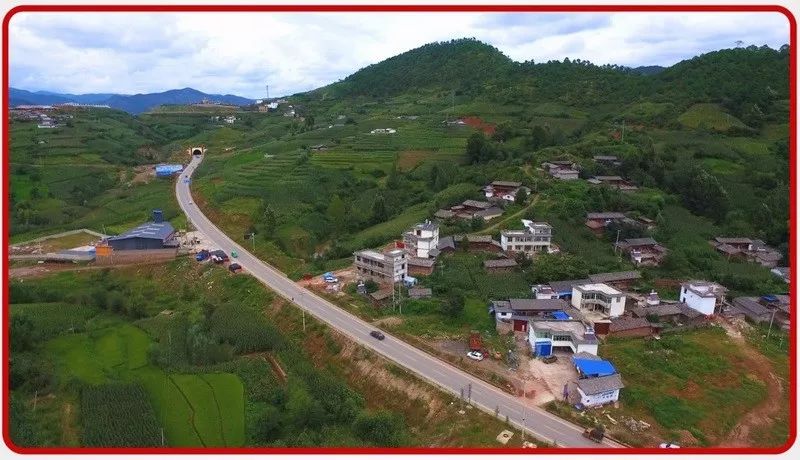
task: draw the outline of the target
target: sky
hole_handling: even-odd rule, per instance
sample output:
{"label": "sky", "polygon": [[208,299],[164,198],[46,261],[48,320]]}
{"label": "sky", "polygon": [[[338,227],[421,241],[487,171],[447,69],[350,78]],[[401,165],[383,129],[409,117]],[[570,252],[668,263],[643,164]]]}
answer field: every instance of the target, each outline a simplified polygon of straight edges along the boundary
{"label": "sky", "polygon": [[146,93],[188,87],[215,94],[234,94],[255,99],[266,97],[266,84],[272,97],[306,91],[335,82],[368,65],[431,42],[470,37],[489,43],[517,62],[580,59],[599,64],[668,66],[703,53],[737,46],[766,45],[776,49],[789,42],[789,20],[777,13],[325,13],[19,13],[10,19],[10,86],[23,89],[73,93]]}

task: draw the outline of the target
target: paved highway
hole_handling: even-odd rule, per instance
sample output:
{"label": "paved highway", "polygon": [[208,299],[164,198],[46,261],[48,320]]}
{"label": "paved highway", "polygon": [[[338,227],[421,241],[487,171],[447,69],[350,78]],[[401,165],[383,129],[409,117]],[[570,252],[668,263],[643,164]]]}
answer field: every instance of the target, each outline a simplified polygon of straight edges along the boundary
{"label": "paved highway", "polygon": [[216,246],[228,253],[235,249],[238,254],[237,261],[244,269],[271,289],[357,342],[415,373],[420,377],[452,394],[459,395],[463,389],[465,398],[471,387],[471,404],[491,414],[499,413],[500,418],[508,417],[509,422],[537,438],[565,447],[613,448],[622,446],[607,439],[600,445],[582,436],[582,428],[525,402],[455,367],[388,334],[382,342],[368,335],[376,327],[347,312],[289,279],[284,274],[257,258],[218,229],[193,203],[190,190],[190,180],[184,180],[184,175],[189,179],[203,157],[194,157],[176,183],[176,193],[179,204],[190,222]]}

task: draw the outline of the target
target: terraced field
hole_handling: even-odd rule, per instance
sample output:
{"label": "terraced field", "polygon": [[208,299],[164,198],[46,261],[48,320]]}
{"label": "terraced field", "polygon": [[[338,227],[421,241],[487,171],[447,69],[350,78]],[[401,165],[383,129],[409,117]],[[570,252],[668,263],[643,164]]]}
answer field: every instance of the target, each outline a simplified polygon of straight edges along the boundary
{"label": "terraced field", "polygon": [[242,384],[238,377],[232,374],[169,374],[149,363],[147,355],[152,341],[143,330],[128,324],[118,324],[113,326],[80,334],[64,335],[50,341],[46,346],[56,365],[60,381],[66,383],[77,380],[82,383],[99,384],[117,381],[141,383],[146,390],[157,413],[159,422],[163,425],[167,442],[172,446],[203,446],[232,447],[244,445],[244,392]]}

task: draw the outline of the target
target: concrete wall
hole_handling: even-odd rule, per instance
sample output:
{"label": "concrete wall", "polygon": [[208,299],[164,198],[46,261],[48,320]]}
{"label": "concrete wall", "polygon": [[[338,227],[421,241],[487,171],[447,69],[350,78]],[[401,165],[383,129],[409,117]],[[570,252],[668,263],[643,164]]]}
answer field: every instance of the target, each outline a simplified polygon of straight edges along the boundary
{"label": "concrete wall", "polygon": [[606,393],[602,393],[598,395],[586,395],[578,388],[578,392],[580,396],[581,403],[587,406],[595,406],[610,403],[618,400],[619,396],[619,390],[614,390],[611,392]]}
{"label": "concrete wall", "polygon": [[99,265],[111,265],[137,263],[163,261],[175,259],[178,253],[177,248],[167,248],[165,249],[137,250],[113,250],[109,256],[98,256],[95,262]]}

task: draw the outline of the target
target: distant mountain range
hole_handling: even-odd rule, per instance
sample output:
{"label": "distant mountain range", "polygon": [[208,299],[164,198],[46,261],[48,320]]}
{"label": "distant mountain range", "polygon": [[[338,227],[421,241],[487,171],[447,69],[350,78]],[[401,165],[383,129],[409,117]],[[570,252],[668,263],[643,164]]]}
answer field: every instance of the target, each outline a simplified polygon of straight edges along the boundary
{"label": "distant mountain range", "polygon": [[96,104],[105,105],[134,114],[138,114],[164,104],[187,104],[200,102],[204,99],[212,101],[235,105],[248,105],[254,103],[254,100],[230,94],[223,95],[209,94],[190,88],[178,89],[155,93],[128,95],[111,93],[65,94],[44,91],[33,92],[11,87],[10,92],[9,103],[11,107],[19,105],[48,105],[68,103]]}

